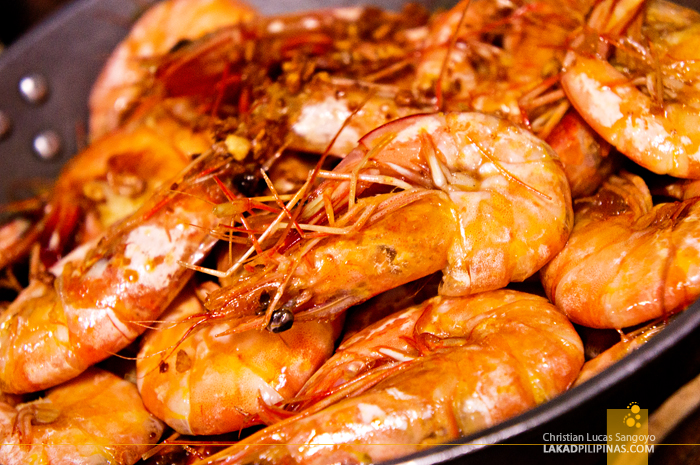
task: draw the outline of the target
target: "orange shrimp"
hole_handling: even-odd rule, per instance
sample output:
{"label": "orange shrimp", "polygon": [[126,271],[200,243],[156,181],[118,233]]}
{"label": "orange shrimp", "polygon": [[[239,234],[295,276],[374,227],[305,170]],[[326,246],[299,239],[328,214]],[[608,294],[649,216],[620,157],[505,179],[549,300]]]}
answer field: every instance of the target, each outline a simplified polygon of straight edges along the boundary
{"label": "orange shrimp", "polygon": [[144,407],[137,390],[133,384],[103,370],[92,368],[74,380],[48,391],[44,397],[30,402],[13,406],[0,401],[0,461],[5,465],[37,464],[46,465],[112,464],[129,465],[136,463],[149,448],[158,441],[164,429],[162,423],[151,415]]}
{"label": "orange shrimp", "polygon": [[[534,273],[565,245],[572,223],[569,188],[560,164],[547,144],[503,119],[477,113],[419,114],[386,124],[364,137],[359,146],[332,171],[318,174],[330,178],[309,195],[301,212],[287,213],[303,195],[303,188],[274,220],[268,212],[249,219],[250,226],[266,232],[254,236],[260,247],[266,248],[237,275],[233,284],[211,294],[205,303],[210,310],[208,319],[242,318],[241,329],[266,327],[276,332],[289,327],[293,320],[327,318],[384,291],[441,270],[445,273],[440,291],[445,295],[464,295],[502,287],[511,281],[522,281]],[[272,295],[265,316],[256,316],[262,294]],[[233,274],[255,250],[253,246],[226,274]],[[297,216],[285,233],[284,218]]]}
{"label": "orange shrimp", "polygon": [[335,341],[342,327],[342,317],[332,322],[318,321],[300,322],[283,334],[273,334],[266,331],[250,331],[225,335],[234,325],[229,321],[189,331],[192,325],[203,318],[204,309],[198,298],[190,292],[184,292],[161,319],[162,323],[145,335],[137,361],[137,376],[139,391],[147,408],[179,433],[186,434],[208,435],[240,430],[246,426],[261,423],[259,415],[265,404],[271,405],[292,398],[318,367],[332,355]]}
{"label": "orange shrimp", "polygon": [[90,118],[90,137],[94,140],[116,128],[120,125],[124,116],[136,103],[147,87],[144,86],[150,74],[149,68],[153,59],[165,54],[173,47],[182,41],[195,39],[220,28],[251,19],[254,13],[250,7],[238,0],[168,0],[160,2],[145,12],[132,27],[127,38],[122,41],[113,52],[93,87],[89,98]]}
{"label": "orange shrimp", "polygon": [[649,191],[643,179],[625,172],[620,176],[612,176],[593,197],[577,200],[574,229],[566,246],[541,272],[542,282],[547,295],[573,322],[595,328],[625,328],[681,311],[700,296],[700,247],[697,229],[700,206],[695,198],[684,201],[653,205]]}
{"label": "orange shrimp", "polygon": [[[578,40],[579,44],[568,56],[561,83],[570,101],[595,131],[633,161],[656,173],[696,179],[700,177],[700,117],[698,112],[700,99],[696,88],[698,52],[697,32],[700,25],[700,15],[691,11],[672,20],[659,11],[669,7],[667,2],[658,1],[640,2],[601,2],[591,19],[591,27],[600,33],[607,41],[600,46],[591,38],[583,37]],[[631,20],[636,27],[630,27],[626,36],[620,37]],[[610,45],[616,45],[616,52],[608,59]],[[598,53],[589,53],[592,48]],[[639,20],[633,20],[639,14]]]}
{"label": "orange shrimp", "polygon": [[688,200],[696,197],[700,197],[700,180],[683,180],[675,179],[671,182],[664,185],[659,189],[655,191],[652,191],[652,194],[659,194],[671,197],[680,200]]}
{"label": "orange shrimp", "polygon": [[[352,396],[331,404],[322,401],[293,417],[260,431],[230,448],[207,458],[207,463],[374,463],[392,459],[439,444],[449,443],[457,438],[494,425],[548,400],[566,390],[574,381],[583,363],[582,343],[571,323],[544,298],[515,291],[499,290],[462,298],[437,297],[380,321],[353,336],[317,373],[304,390],[306,395],[332,393],[331,397]],[[355,392],[358,382],[362,380],[359,392]]]}
{"label": "orange shrimp", "polygon": [[76,376],[93,364],[117,352],[126,346],[146,329],[143,323],[157,318],[184,285],[190,272],[178,264],[180,260],[199,261],[216,242],[209,232],[219,223],[210,206],[226,198],[214,177],[220,175],[223,180],[241,168],[225,155],[211,154],[198,160],[172,184],[162,189],[137,212],[115,226],[97,243],[76,250],[52,270],[56,277],[49,275],[33,281],[0,317],[0,391],[16,393],[31,392],[51,387]]}

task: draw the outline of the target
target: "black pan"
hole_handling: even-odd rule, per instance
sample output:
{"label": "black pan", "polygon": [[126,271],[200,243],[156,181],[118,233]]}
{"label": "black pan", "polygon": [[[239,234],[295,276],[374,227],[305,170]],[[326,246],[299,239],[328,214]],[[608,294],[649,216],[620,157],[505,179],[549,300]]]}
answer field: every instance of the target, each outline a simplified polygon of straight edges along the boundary
{"label": "black pan", "polygon": [[[0,55],[0,111],[10,121],[10,129],[0,137],[0,203],[21,196],[27,179],[36,178],[50,179],[56,176],[61,166],[79,148],[81,133],[85,133],[87,117],[87,97],[91,86],[108,54],[126,33],[130,22],[151,0],[77,0],[28,33]],[[507,460],[514,463],[603,463],[606,455],[585,453],[563,455],[544,453],[544,433],[606,434],[606,409],[624,408],[632,401],[652,411],[669,395],[700,372],[700,301],[697,301],[648,343],[598,376],[547,403],[496,426],[459,440],[454,444],[436,447],[392,462],[410,464],[455,463],[502,463]],[[249,0],[261,13],[272,14],[306,9],[357,4],[352,0],[274,0]],[[18,88],[21,78],[35,74],[43,75],[48,85],[48,94],[41,102],[29,103],[22,95]],[[60,140],[60,148],[55,157],[45,161],[36,155],[32,146],[36,135],[48,130],[54,130]],[[363,2],[399,9],[403,0],[374,0]],[[429,8],[446,5],[442,0],[423,0]],[[679,3],[700,10],[700,0],[687,0]]]}

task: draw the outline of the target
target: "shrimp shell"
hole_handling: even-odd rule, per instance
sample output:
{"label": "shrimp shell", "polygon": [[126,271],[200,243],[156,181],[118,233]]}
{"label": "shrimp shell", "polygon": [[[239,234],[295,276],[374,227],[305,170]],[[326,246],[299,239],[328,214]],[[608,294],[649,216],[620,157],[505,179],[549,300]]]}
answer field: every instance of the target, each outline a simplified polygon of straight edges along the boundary
{"label": "shrimp shell", "polygon": [[616,152],[611,152],[609,144],[592,130],[574,110],[569,110],[552,132],[546,139],[561,159],[571,188],[571,192],[574,199],[585,196],[592,195],[609,176],[618,169],[622,157]]}
{"label": "shrimp shell", "polygon": [[182,40],[195,39],[220,28],[251,19],[254,13],[252,9],[244,3],[236,0],[170,0],[160,2],[143,14],[132,27],[127,38],[122,41],[113,52],[92,88],[89,99],[90,117],[90,138],[96,139],[121,125],[124,116],[135,104],[144,91],[144,85],[150,74],[149,66],[151,61],[167,52]]}
{"label": "shrimp shell", "polygon": [[[697,91],[698,31],[700,27],[698,14],[680,14],[672,19],[663,13],[665,2],[647,2],[637,0],[626,3],[601,2],[596,8],[589,21],[591,28],[602,35],[592,43],[599,53],[593,54],[584,48],[591,45],[592,39],[581,36],[574,41],[574,48],[567,57],[561,77],[561,84],[569,100],[585,120],[597,133],[630,159],[655,173],[693,179],[700,179],[700,132],[699,96]],[[609,42],[616,44],[615,55],[609,58]],[[627,26],[638,15],[640,28]],[[638,78],[642,78],[647,87],[640,90]],[[609,18],[605,24],[599,18]]]}

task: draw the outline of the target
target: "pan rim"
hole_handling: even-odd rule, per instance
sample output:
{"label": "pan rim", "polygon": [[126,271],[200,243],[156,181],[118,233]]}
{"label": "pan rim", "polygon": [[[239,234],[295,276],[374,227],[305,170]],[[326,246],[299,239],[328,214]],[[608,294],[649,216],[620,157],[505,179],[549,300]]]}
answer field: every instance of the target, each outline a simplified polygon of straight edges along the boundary
{"label": "pan rim", "polygon": [[[532,409],[487,429],[460,438],[449,445],[440,445],[397,459],[385,462],[385,464],[404,464],[425,465],[457,459],[482,449],[495,445],[561,417],[572,410],[585,404],[620,385],[638,370],[661,357],[700,327],[700,299],[698,299],[672,321],[657,335],[648,342],[602,372],[583,383]],[[68,20],[80,15],[84,15],[98,7],[107,9],[109,4],[99,0],[75,0],[30,29],[0,54],[0,71],[25,55],[33,47],[62,26]],[[147,0],[149,5],[155,1]]]}

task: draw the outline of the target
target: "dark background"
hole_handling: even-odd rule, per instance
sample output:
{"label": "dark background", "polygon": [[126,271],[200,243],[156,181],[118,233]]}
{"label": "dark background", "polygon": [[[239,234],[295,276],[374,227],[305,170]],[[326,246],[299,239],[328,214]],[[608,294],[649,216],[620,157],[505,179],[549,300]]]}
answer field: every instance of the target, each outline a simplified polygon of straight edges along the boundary
{"label": "dark background", "polygon": [[6,45],[11,43],[25,31],[62,5],[67,3],[71,0],[0,0],[0,42]]}

